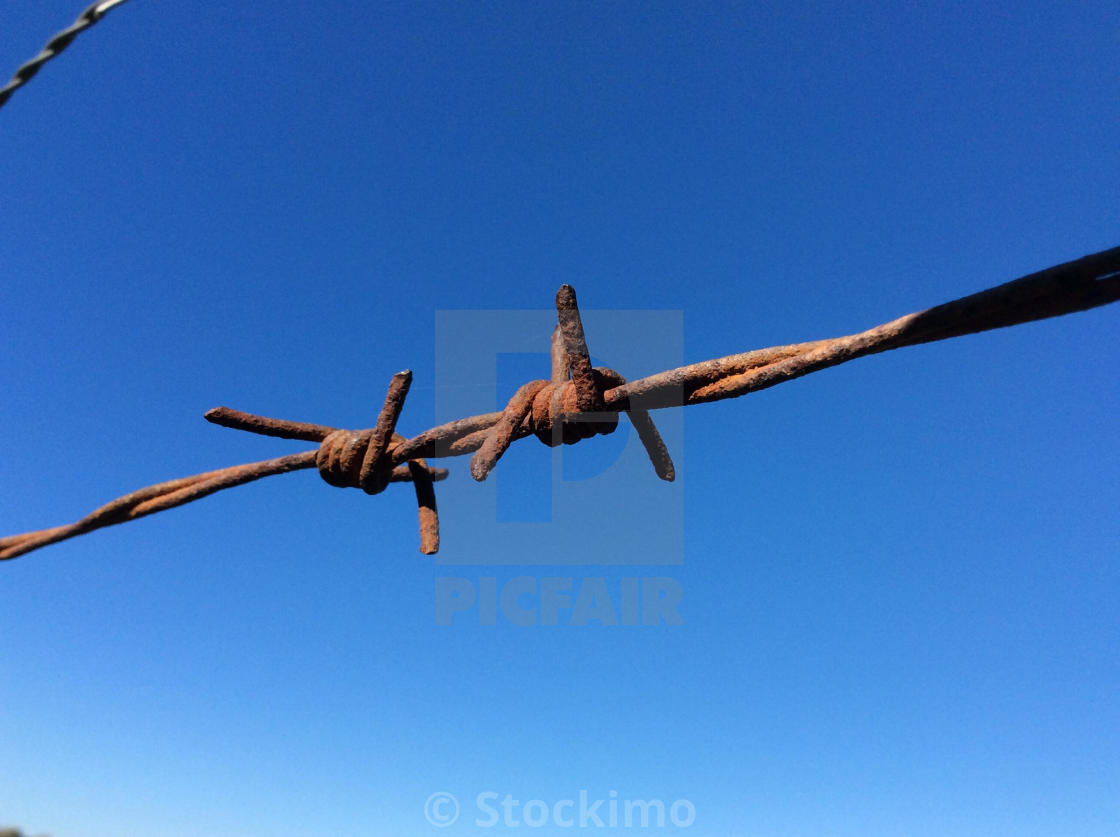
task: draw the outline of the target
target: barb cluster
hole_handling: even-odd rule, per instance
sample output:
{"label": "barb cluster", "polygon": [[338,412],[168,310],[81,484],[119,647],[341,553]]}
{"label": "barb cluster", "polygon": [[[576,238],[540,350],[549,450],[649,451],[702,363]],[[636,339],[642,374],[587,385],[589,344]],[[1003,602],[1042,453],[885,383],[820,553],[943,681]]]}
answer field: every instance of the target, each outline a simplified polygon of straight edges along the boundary
{"label": "barb cluster", "polygon": [[429,467],[421,457],[397,457],[407,440],[394,431],[413,377],[411,371],[405,370],[392,377],[376,426],[371,429],[356,431],[337,429],[322,425],[283,421],[218,407],[205,414],[208,420],[221,425],[266,435],[321,442],[318,449],[301,455],[300,467],[315,466],[325,482],[333,486],[359,488],[372,495],[380,493],[392,482],[410,482],[414,484],[419,513],[420,551],[425,554],[437,553],[439,545],[439,530],[434,481],[446,479],[447,469]]}
{"label": "barb cluster", "polygon": [[[605,408],[604,392],[627,383],[619,373],[604,367],[592,367],[574,290],[570,285],[563,285],[555,297],[559,322],[554,331],[551,344],[552,379],[530,381],[518,389],[499,418],[492,426],[471,461],[470,470],[475,480],[484,480],[514,439],[531,433],[549,446],[574,443],[597,434],[609,434],[617,428],[619,410]],[[673,465],[663,441],[647,411],[631,404],[625,409],[660,478],[670,482],[676,477]]]}
{"label": "barb cluster", "polygon": [[474,454],[469,468],[475,480],[484,480],[513,441],[532,435],[548,445],[569,444],[616,429],[621,411],[627,413],[661,480],[674,480],[674,466],[647,410],[734,398],[866,355],[1085,310],[1120,300],[1120,251],[1118,247],[1043,270],[993,288],[847,336],[757,350],[696,363],[629,382],[612,369],[592,366],[573,288],[565,284],[556,295],[558,322],[551,339],[551,379],[530,381],[519,388],[504,410],[452,421],[407,439],[395,431],[411,381],[411,371],[393,375],[376,426],[354,432],[317,424],[273,419],[220,406],[205,413],[206,419],[219,425],[271,436],[317,442],[317,450],[222,469],[151,486],[115,500],[73,524],[0,538],[0,561],[77,535],[181,505],[215,492],[275,474],[315,467],[328,484],[379,493],[391,482],[413,482],[419,510],[421,553],[436,553],[440,535],[433,483],[448,477],[446,469],[428,467],[426,458]]}

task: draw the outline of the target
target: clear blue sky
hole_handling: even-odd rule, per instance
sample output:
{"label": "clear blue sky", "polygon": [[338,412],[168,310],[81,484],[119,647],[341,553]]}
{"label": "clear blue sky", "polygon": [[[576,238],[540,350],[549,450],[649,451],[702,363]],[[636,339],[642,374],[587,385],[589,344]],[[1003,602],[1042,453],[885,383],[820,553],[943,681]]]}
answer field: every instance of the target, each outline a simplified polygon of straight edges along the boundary
{"label": "clear blue sky", "polygon": [[[1120,834],[1120,441],[1118,307],[860,360],[744,399],[663,415],[680,476],[666,487],[646,468],[594,470],[633,445],[624,432],[565,451],[564,473],[620,514],[667,497],[674,547],[643,525],[589,551],[581,567],[537,563],[521,535],[557,495],[540,495],[553,463],[543,446],[523,441],[480,487],[458,459],[439,491],[446,522],[438,561],[417,554],[413,501],[403,485],[375,498],[326,486],[312,471],[278,477],[0,564],[0,822],[59,837],[471,834],[479,792],[552,802],[577,795],[691,801],[702,835],[1111,835]],[[200,415],[215,404],[355,428],[372,425],[390,373],[409,366],[417,377],[400,425],[410,435],[432,424],[443,392],[486,412],[544,360],[516,347],[440,391],[437,311],[549,309],[558,284],[571,281],[586,309],[668,311],[681,325],[618,368],[630,377],[655,371],[658,350],[689,360],[851,332],[1120,242],[1120,17],[1114,3],[853,4],[849,3],[295,2],[196,4],[131,0],[82,37],[0,110],[0,533],[67,523],[113,497],[157,481],[308,447],[212,427]],[[592,578],[663,577],[680,586],[682,626],[481,624],[476,611],[437,626],[435,579]],[[80,11],[80,1],[37,0],[0,11],[0,72],[12,71]],[[427,824],[422,805],[437,790],[458,796],[464,815],[444,832]],[[587,329],[593,353],[612,332],[609,319]],[[554,538],[574,537],[575,519],[554,515]]]}

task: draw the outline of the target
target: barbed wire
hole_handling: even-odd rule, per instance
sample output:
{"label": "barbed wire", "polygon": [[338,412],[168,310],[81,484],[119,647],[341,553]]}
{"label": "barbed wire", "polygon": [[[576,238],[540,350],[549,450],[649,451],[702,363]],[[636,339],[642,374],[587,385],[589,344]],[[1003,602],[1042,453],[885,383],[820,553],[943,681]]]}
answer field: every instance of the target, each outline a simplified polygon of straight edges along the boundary
{"label": "barbed wire", "polygon": [[318,424],[275,419],[218,406],[204,415],[214,424],[264,435],[319,443],[315,450],[217,470],[154,485],[123,496],[69,525],[0,538],[0,559],[9,559],[75,536],[185,504],[221,490],[277,474],[314,467],[328,484],[378,494],[393,482],[413,482],[419,511],[420,552],[434,555],[440,544],[434,482],[447,478],[446,469],[429,467],[425,459],[473,454],[469,469],[474,480],[484,481],[513,441],[533,435],[547,445],[569,444],[615,430],[621,412],[627,413],[660,479],[671,481],[676,477],[672,460],[648,412],[652,409],[692,405],[741,396],[867,355],[1082,311],[1120,300],[1120,249],[1099,252],[848,336],[755,350],[680,367],[629,382],[613,369],[592,366],[574,289],[564,284],[555,297],[558,321],[551,338],[551,379],[530,381],[519,388],[504,410],[454,420],[407,439],[395,431],[413,376],[408,370],[393,375],[375,427],[354,432]]}
{"label": "barbed wire", "polygon": [[89,28],[99,21],[113,8],[126,2],[126,0],[103,0],[89,6],[77,19],[74,23],[51,38],[40,53],[17,69],[11,80],[0,89],[0,107],[4,106],[16,90],[36,75],[45,63],[60,54],[73,42],[77,35]]}

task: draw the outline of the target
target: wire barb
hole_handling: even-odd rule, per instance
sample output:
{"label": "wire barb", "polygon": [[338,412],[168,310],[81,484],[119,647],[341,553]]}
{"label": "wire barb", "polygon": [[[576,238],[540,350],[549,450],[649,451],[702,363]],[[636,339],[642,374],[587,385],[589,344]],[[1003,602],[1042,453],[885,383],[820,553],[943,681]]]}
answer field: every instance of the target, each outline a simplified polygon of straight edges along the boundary
{"label": "wire barb", "polygon": [[[359,476],[360,485],[367,494],[376,494],[385,488],[384,477],[376,474],[390,440],[395,436],[395,428],[412,380],[412,370],[405,370],[394,375],[391,380],[378,420],[366,449]],[[383,474],[388,474],[391,469],[391,465],[380,469]]]}
{"label": "wire barb", "polygon": [[0,538],[0,560],[13,558],[52,543],[187,503],[227,488],[277,474],[316,466],[328,484],[379,493],[390,482],[412,481],[416,490],[422,554],[434,554],[440,545],[434,483],[447,477],[447,470],[428,466],[425,458],[473,454],[470,470],[476,480],[484,480],[513,441],[533,435],[547,445],[569,444],[616,429],[619,413],[626,411],[661,480],[674,480],[673,462],[647,411],[737,397],[866,355],[1082,311],[1120,300],[1120,246],[1043,270],[999,286],[898,319],[854,335],[750,351],[680,367],[628,382],[614,370],[592,366],[573,288],[562,285],[556,300],[558,324],[551,337],[551,378],[522,385],[503,411],[467,417],[434,427],[408,440],[394,431],[413,376],[408,370],[393,375],[375,428],[353,432],[319,424],[273,419],[220,406],[204,415],[212,423],[257,434],[319,443],[317,450],[212,471],[151,486],[121,497],[69,525]]}
{"label": "wire barb", "polygon": [[600,394],[595,384],[591,363],[574,289],[565,283],[556,294],[556,306],[564,351],[572,380],[577,394],[576,404],[579,412],[584,413],[594,410],[601,404]]}

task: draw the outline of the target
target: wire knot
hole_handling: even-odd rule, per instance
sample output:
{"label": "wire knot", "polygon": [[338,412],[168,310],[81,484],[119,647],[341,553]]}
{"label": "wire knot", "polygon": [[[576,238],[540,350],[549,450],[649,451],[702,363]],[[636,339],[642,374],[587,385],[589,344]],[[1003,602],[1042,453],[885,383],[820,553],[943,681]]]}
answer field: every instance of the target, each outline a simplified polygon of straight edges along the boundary
{"label": "wire knot", "polygon": [[385,446],[379,451],[374,438],[376,429],[356,430],[338,429],[328,434],[322,441],[316,454],[315,463],[323,480],[332,486],[359,488],[372,496],[385,490],[393,474],[393,452],[405,439],[394,432],[391,443]]}
{"label": "wire knot", "polygon": [[[526,386],[537,385],[531,399],[530,411],[526,419],[526,429],[551,448],[561,444],[572,444],[595,435],[606,435],[616,431],[619,419],[619,412],[603,409],[581,410],[577,388],[571,379],[555,382],[535,381]],[[621,380],[620,374],[609,369],[597,367],[592,370],[596,394],[595,402],[602,405],[602,392],[616,385],[614,381]]]}
{"label": "wire knot", "polygon": [[[592,366],[574,289],[564,284],[556,295],[558,324],[553,333],[551,346],[552,380],[532,380],[518,389],[497,420],[485,434],[472,459],[470,468],[473,479],[484,480],[514,439],[533,434],[546,445],[572,444],[595,435],[612,433],[618,426],[619,411],[606,408],[606,392],[627,383],[624,377],[612,369]],[[675,478],[675,471],[667,450],[647,411],[629,399],[625,409],[659,477],[669,482]]]}
{"label": "wire knot", "polygon": [[383,492],[390,482],[413,482],[417,499],[422,553],[433,554],[438,551],[439,531],[434,482],[447,477],[446,469],[429,467],[415,446],[408,451],[408,440],[394,431],[412,380],[412,371],[404,370],[392,376],[376,425],[372,429],[349,430],[308,423],[277,420],[220,407],[206,412],[206,418],[217,424],[267,435],[319,442],[318,449],[298,455],[299,464],[293,463],[287,468],[316,466],[323,480],[332,486],[360,488],[370,495]]}

